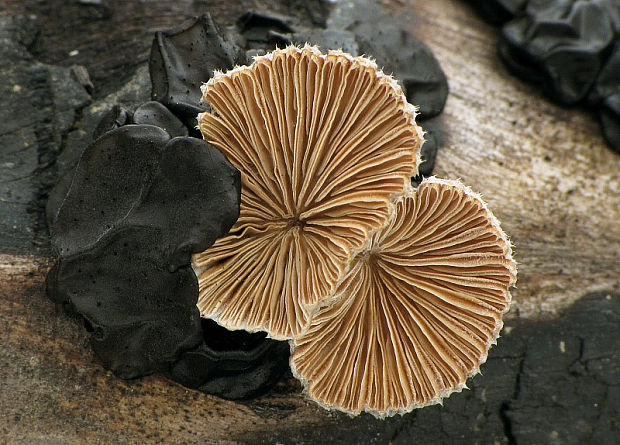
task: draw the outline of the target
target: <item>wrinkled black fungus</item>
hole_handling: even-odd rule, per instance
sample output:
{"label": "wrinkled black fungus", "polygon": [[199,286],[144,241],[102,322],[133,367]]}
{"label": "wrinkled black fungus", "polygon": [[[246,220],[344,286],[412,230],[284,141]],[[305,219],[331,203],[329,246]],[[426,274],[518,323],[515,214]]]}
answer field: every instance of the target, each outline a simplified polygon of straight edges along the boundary
{"label": "wrinkled black fungus", "polygon": [[[67,256],[90,249],[106,234],[127,226],[144,226],[157,227],[162,232],[163,258],[173,268],[189,263],[189,254],[204,250],[219,236],[227,232],[238,216],[240,181],[239,173],[218,150],[201,140],[193,138],[171,138],[163,129],[149,125],[128,125],[107,133],[86,149],[74,171],[69,188],[58,209],[53,206],[59,201],[53,193],[54,200],[48,208],[52,244],[60,256]],[[58,187],[67,187],[64,180]]]}
{"label": "wrinkled black fungus", "polygon": [[54,213],[48,216],[52,245],[60,256],[66,256],[81,252],[93,246],[105,234],[127,223],[127,216],[137,207],[142,196],[151,184],[164,148],[170,138],[166,132],[154,126],[124,126],[105,134],[86,148],[74,170],[69,189],[58,208],[48,209]]}
{"label": "wrinkled black fungus", "polygon": [[423,120],[438,115],[442,110],[448,96],[448,86],[447,79],[437,60],[427,46],[404,29],[394,27],[392,23],[383,22],[381,23],[360,23],[352,30],[355,34],[360,54],[368,55],[375,58],[378,65],[388,74],[392,74],[400,82],[408,101],[419,107],[420,119]]}
{"label": "wrinkled black fungus", "polygon": [[198,138],[174,138],[168,143],[152,186],[131,218],[136,224],[148,223],[161,229],[164,234],[162,242],[168,262],[171,266],[178,266],[189,263],[191,253],[201,252],[214,243],[217,238],[228,232],[238,217],[241,185],[239,171],[232,166],[221,152],[211,145]]}
{"label": "wrinkled black fungus", "polygon": [[421,149],[421,154],[422,162],[419,167],[419,174],[425,177],[431,176],[434,168],[438,147],[441,143],[441,126],[438,120],[439,118],[435,118],[424,121],[423,125],[423,129],[425,132],[424,137],[425,141]]}
{"label": "wrinkled black fungus", "polygon": [[598,113],[603,133],[603,135],[611,148],[620,154],[620,97],[616,95],[606,100],[604,105],[599,108]]}
{"label": "wrinkled black fungus", "polygon": [[620,154],[620,41],[618,41],[610,57],[601,71],[596,81],[595,86],[590,96],[590,102],[594,106],[599,117],[604,136],[611,148]]}
{"label": "wrinkled black fungus", "polygon": [[598,76],[588,98],[588,102],[591,106],[596,107],[602,104],[608,97],[620,94],[620,39],[619,39],[612,50],[610,56],[605,63]]}
{"label": "wrinkled black fungus", "polygon": [[326,53],[330,50],[340,49],[354,56],[359,55],[358,46],[354,34],[348,31],[332,29],[324,29],[316,28],[314,29],[306,30],[295,33],[282,35],[289,40],[285,43],[293,43],[299,45],[307,43],[318,46],[323,53]]}
{"label": "wrinkled black fungus", "polygon": [[292,25],[293,20],[291,18],[275,14],[252,11],[248,11],[238,19],[237,24],[239,31],[246,41],[246,49],[266,49],[270,50],[274,48],[276,44],[282,45],[284,42],[280,39],[279,35],[296,31]]}
{"label": "wrinkled black fungus", "polygon": [[592,107],[599,118],[604,136],[611,148],[620,153],[620,100],[618,91],[620,87],[620,63],[618,53],[620,42],[620,2],[616,0],[494,0],[488,1],[468,0],[481,11],[483,16],[491,23],[504,23],[507,18],[512,19],[503,25],[499,47],[499,53],[513,74],[542,87],[542,91],[552,99],[564,105],[586,104]]}
{"label": "wrinkled black fungus", "polygon": [[493,24],[500,25],[516,17],[525,7],[528,1],[529,0],[468,0],[479,12],[486,21]]}
{"label": "wrinkled black fungus", "polygon": [[149,64],[152,87],[152,99],[162,103],[183,120],[190,129],[196,127],[196,115],[205,110],[201,102],[202,95],[199,87],[211,78],[215,70],[227,71],[236,65],[245,63],[245,54],[235,43],[225,37],[212,20],[209,14],[205,14],[179,29],[157,32],[153,42]]}
{"label": "wrinkled black fungus", "polygon": [[114,105],[109,111],[104,114],[93,132],[93,141],[106,133],[127,124],[131,123],[131,112],[119,105]]}
{"label": "wrinkled black fungus", "polygon": [[172,378],[186,386],[229,399],[245,399],[259,396],[269,390],[288,369],[290,349],[288,343],[268,339],[264,333],[250,333],[243,331],[229,331],[210,320],[203,319],[204,343],[194,350],[184,352],[181,357],[172,367],[170,373]]}
{"label": "wrinkled black fungus", "polygon": [[199,311],[196,306],[198,287],[196,276],[188,265],[169,272],[166,262],[162,262],[162,233],[155,228],[141,227],[128,227],[111,233],[99,241],[94,248],[79,254],[61,258],[56,267],[55,273],[48,278],[48,288],[53,291],[49,294],[56,303],[65,304],[70,303],[73,309],[83,316],[91,333],[91,342],[94,350],[105,366],[121,378],[133,378],[164,370],[184,351],[196,347],[202,340]]}
{"label": "wrinkled black fungus", "polygon": [[145,124],[157,126],[165,130],[171,137],[184,136],[188,136],[188,129],[178,118],[163,105],[160,102],[152,101],[141,105],[134,111],[132,121],[135,124]]}
{"label": "wrinkled black fungus", "polygon": [[196,276],[189,265],[191,253],[204,250],[229,230],[238,217],[240,197],[240,174],[217,149],[200,139],[184,137],[171,138],[163,129],[150,125],[126,125],[106,133],[86,148],[74,170],[64,177],[51,193],[46,209],[52,245],[60,259],[47,276],[47,295],[67,311],[83,316],[90,331],[93,348],[105,366],[123,378],[131,378],[168,369],[183,351],[193,349],[202,343],[202,331],[197,306],[198,286]]}
{"label": "wrinkled black fungus", "polygon": [[509,68],[518,76],[542,85],[545,92],[560,103],[568,105],[574,104],[584,99],[592,86],[614,39],[614,22],[604,1],[547,0],[530,0],[523,14],[503,26],[499,47],[499,51]]}

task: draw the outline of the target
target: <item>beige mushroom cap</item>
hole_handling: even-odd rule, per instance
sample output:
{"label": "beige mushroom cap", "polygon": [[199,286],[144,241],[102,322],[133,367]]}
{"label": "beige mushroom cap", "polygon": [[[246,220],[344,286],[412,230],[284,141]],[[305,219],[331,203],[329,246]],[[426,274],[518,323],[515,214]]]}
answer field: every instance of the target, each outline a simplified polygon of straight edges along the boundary
{"label": "beige mushroom cap", "polygon": [[495,343],[502,325],[502,316],[509,308],[511,297],[508,289],[516,282],[516,265],[511,255],[511,247],[498,222],[480,198],[458,182],[429,178],[400,201],[394,219],[373,236],[370,247],[356,256],[353,267],[337,287],[329,304],[312,315],[308,329],[299,337],[294,339],[291,366],[295,375],[301,379],[309,396],[327,408],[334,408],[355,414],[366,411],[381,417],[440,402],[443,397],[464,387],[467,378],[479,372],[479,365],[485,361],[489,347]]}
{"label": "beige mushroom cap", "polygon": [[406,100],[394,79],[383,74],[370,60],[336,51],[324,56],[314,47],[299,48],[292,46],[257,58],[250,67],[238,67],[227,73],[218,73],[203,88],[203,98],[211,107],[211,112],[199,114],[199,127],[205,139],[219,148],[242,173],[242,192],[240,217],[230,233],[204,252],[193,257],[193,265],[198,274],[200,290],[198,305],[202,315],[214,319],[229,329],[264,330],[274,339],[290,339],[306,326],[309,308],[330,294],[356,252],[364,248],[370,233],[383,226],[393,209],[393,202],[403,193],[410,177],[417,172],[422,131],[415,123],[415,110]]}

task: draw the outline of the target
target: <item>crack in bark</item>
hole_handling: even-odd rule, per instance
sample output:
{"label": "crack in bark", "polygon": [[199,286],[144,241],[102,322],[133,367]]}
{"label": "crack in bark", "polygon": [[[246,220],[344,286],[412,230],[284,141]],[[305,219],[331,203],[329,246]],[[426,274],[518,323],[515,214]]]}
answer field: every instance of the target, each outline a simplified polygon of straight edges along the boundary
{"label": "crack in bark", "polygon": [[585,344],[584,339],[578,336],[576,337],[579,341],[579,351],[577,357],[568,365],[567,370],[568,374],[578,378],[587,374],[587,369],[586,364],[583,360]]}
{"label": "crack in bark", "polygon": [[417,411],[410,412],[407,416],[412,420],[409,422],[397,422],[396,427],[390,437],[388,443],[391,444],[395,443],[399,435],[405,431],[408,425],[414,423],[417,416]]}
{"label": "crack in bark", "polygon": [[515,383],[513,393],[509,399],[502,402],[499,411],[499,417],[502,423],[504,435],[507,439],[509,445],[517,445],[517,441],[512,426],[512,422],[508,414],[511,407],[511,402],[518,400],[521,390],[521,380],[524,370],[525,359],[527,355],[527,345],[525,350],[520,358],[517,371],[515,378]]}

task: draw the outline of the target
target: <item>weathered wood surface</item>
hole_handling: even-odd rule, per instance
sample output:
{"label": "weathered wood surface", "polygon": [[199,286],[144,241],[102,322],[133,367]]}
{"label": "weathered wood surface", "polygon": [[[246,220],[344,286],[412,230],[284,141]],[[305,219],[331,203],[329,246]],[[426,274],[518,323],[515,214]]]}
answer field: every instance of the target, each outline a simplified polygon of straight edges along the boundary
{"label": "weathered wood surface", "polygon": [[[411,30],[431,47],[448,76],[451,92],[441,119],[443,144],[436,162],[435,175],[460,179],[483,195],[513,241],[519,266],[518,288],[513,292],[514,308],[508,316],[509,331],[492,352],[483,377],[475,377],[469,391],[451,396],[443,408],[433,406],[401,418],[377,421],[366,414],[355,419],[325,411],[303,398],[298,384],[290,376],[267,396],[246,403],[230,402],[183,388],[160,375],[129,382],[121,381],[103,370],[88,347],[86,334],[76,322],[57,312],[44,295],[44,276],[52,261],[44,244],[0,253],[0,443],[135,443],[139,442],[188,443],[316,443],[329,439],[339,443],[428,441],[474,443],[526,443],[535,441],[567,443],[596,438],[596,431],[619,431],[620,398],[617,381],[600,380],[587,353],[620,374],[616,353],[620,351],[618,336],[603,344],[593,336],[598,322],[579,319],[570,331],[528,320],[551,318],[591,291],[601,291],[594,306],[620,299],[620,157],[607,148],[591,115],[581,110],[560,108],[539,97],[538,90],[511,77],[496,56],[497,30],[483,23],[465,3],[458,0],[388,2],[390,7],[411,14]],[[153,30],[172,26],[208,7],[220,23],[231,22],[245,9],[262,7],[258,1],[246,2],[161,1],[137,2],[103,1],[104,7],[81,5],[76,1],[29,1],[7,0],[0,4],[0,14],[37,14],[42,32],[29,50],[42,62],[67,66],[77,63],[88,67],[99,98],[121,86],[148,57]],[[570,387],[571,398],[551,399],[559,389],[549,380]],[[549,394],[550,400],[531,402],[528,394]],[[584,435],[571,437],[567,431],[578,426]],[[532,374],[547,384],[536,389]],[[601,312],[614,317],[616,304]],[[575,371],[575,364],[583,365],[584,371]]]}
{"label": "weathered wood surface", "polygon": [[596,122],[586,110],[561,108],[539,97],[539,90],[510,76],[496,54],[497,31],[473,17],[471,9],[460,3],[442,0],[438,2],[414,2],[418,9],[412,29],[431,46],[448,76],[451,92],[442,116],[446,131],[445,145],[439,152],[435,172],[437,176],[458,178],[482,194],[515,245],[515,257],[520,264],[517,288],[513,293],[514,302],[512,315],[535,316],[541,313],[554,313],[591,290],[618,288],[620,279],[620,157],[605,146]]}

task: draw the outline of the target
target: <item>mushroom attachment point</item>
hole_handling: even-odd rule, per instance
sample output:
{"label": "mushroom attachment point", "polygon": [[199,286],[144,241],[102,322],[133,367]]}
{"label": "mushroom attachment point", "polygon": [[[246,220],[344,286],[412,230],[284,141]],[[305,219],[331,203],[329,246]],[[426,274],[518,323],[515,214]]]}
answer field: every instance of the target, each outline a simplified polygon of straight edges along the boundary
{"label": "mushroom attachment point", "polygon": [[510,244],[497,221],[480,198],[458,182],[428,178],[397,204],[395,216],[386,226],[372,236],[370,246],[354,258],[352,267],[324,306],[312,315],[308,329],[293,341],[292,370],[305,386],[308,396],[327,408],[334,408],[354,414],[367,411],[378,417],[407,412],[413,409],[440,402],[442,398],[463,388],[467,378],[479,372],[479,365],[485,361],[489,347],[495,342],[502,326],[502,316],[509,308],[511,298],[509,289],[516,281],[516,265],[512,258]]}
{"label": "mushroom attachment point", "polygon": [[415,123],[415,109],[406,100],[395,80],[383,74],[372,61],[337,51],[321,54],[317,48],[306,45],[302,48],[291,46],[256,58],[253,64],[215,75],[203,88],[203,99],[213,110],[199,115],[199,127],[205,139],[220,149],[242,173],[242,192],[240,217],[229,233],[204,252],[193,256],[193,265],[199,277],[200,292],[198,306],[203,316],[214,319],[229,329],[265,330],[272,339],[290,339],[305,327],[309,309],[328,295],[344,272],[353,254],[364,248],[370,233],[383,226],[392,211],[393,204],[417,170],[422,131]]}

